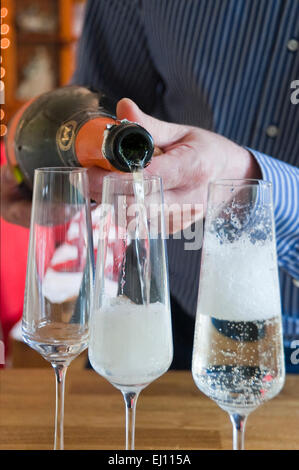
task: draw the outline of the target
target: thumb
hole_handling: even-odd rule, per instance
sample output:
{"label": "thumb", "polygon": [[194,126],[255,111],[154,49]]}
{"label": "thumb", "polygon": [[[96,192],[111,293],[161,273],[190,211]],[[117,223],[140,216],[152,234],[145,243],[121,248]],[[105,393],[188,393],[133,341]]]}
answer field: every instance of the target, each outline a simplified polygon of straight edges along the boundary
{"label": "thumb", "polygon": [[165,122],[152,117],[152,116],[146,114],[131,100],[127,98],[122,98],[117,105],[117,118],[121,120],[126,119],[139,124],[147,130],[152,136],[156,145],[163,148],[170,145],[184,137],[188,131],[186,126]]}

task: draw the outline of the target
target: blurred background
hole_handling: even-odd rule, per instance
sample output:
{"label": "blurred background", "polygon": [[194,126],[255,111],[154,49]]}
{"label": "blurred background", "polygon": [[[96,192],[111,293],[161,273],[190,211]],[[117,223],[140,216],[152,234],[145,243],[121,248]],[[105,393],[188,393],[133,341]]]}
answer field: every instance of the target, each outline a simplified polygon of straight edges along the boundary
{"label": "blurred background", "polygon": [[[4,147],[4,140],[9,121],[23,103],[40,94],[68,83],[74,71],[77,45],[82,30],[86,0],[1,0],[1,64],[0,90],[1,120],[0,124],[1,166],[6,162]],[[48,366],[47,362],[37,353],[20,341],[20,321],[22,314],[26,271],[29,230],[6,222],[1,217],[1,227],[0,240],[1,244],[0,263],[0,341],[0,367]],[[81,358],[80,364],[84,364],[85,358]]]}

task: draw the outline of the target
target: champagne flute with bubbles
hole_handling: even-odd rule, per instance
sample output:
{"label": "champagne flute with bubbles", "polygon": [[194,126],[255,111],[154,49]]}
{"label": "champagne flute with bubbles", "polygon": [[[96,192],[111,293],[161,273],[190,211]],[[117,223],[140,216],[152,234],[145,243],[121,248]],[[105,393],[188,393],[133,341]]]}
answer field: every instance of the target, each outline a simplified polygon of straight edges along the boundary
{"label": "champagne flute with bubbles", "polygon": [[22,332],[24,341],[43,356],[54,367],[56,378],[56,407],[54,449],[64,449],[63,425],[64,413],[64,392],[65,376],[68,364],[88,346],[88,325],[94,268],[92,236],[87,169],[78,168],[42,168],[35,171],[32,209],[24,307],[22,325]]}
{"label": "champagne flute with bubbles", "polygon": [[244,449],[244,432],[246,420],[249,414],[259,406],[277,395],[283,387],[285,378],[281,318],[281,312],[274,225],[271,183],[259,180],[221,180],[210,184],[209,189],[201,269],[192,364],[192,374],[197,387],[229,414],[233,425],[233,449]]}
{"label": "champagne flute with bubbles", "polygon": [[143,177],[139,174],[108,176],[104,177],[102,204],[99,208],[100,213],[99,222],[100,233],[99,238],[94,299],[90,323],[89,359],[93,368],[113,385],[122,392],[126,407],[126,449],[134,449],[135,421],[136,402],[140,391],[167,371],[172,361],[173,353],[171,321],[162,198],[161,180],[157,177]]}

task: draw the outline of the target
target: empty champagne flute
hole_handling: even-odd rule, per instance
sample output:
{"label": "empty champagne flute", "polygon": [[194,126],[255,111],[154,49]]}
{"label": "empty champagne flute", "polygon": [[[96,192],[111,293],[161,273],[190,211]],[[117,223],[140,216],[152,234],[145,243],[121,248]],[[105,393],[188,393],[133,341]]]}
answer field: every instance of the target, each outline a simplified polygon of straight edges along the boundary
{"label": "empty champagne flute", "polygon": [[99,237],[94,299],[90,322],[89,358],[92,366],[96,371],[122,392],[126,407],[126,449],[134,449],[135,429],[135,414],[137,398],[141,390],[168,370],[173,358],[173,351],[170,306],[163,212],[161,179],[157,177],[144,177],[135,174],[105,176],[103,186],[103,193],[99,226],[101,230]]}
{"label": "empty champagne flute", "polygon": [[233,449],[240,450],[244,448],[244,432],[246,420],[249,414],[259,406],[279,393],[283,387],[285,378],[281,318],[280,295],[278,277],[271,183],[259,180],[221,180],[210,184],[209,189],[203,248],[192,363],[193,378],[198,388],[229,414],[233,425]]}
{"label": "empty champagne flute", "polygon": [[23,340],[43,356],[54,367],[56,378],[56,403],[54,449],[64,449],[63,421],[64,417],[64,387],[67,368],[71,361],[87,347],[89,332],[88,326],[94,267],[88,181],[87,169],[71,168],[43,168],[35,171],[26,282],[22,328]]}

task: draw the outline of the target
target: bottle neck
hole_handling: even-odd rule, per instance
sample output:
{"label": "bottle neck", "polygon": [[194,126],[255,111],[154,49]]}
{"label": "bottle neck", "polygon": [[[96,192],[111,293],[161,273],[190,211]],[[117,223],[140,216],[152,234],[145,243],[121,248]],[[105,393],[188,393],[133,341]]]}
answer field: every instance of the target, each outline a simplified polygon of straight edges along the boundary
{"label": "bottle neck", "polygon": [[115,119],[104,116],[99,116],[85,122],[79,129],[76,135],[74,144],[75,154],[80,165],[84,167],[99,166],[107,170],[113,170],[113,167],[103,154],[103,147],[107,126],[114,126],[116,122]]}
{"label": "bottle neck", "polygon": [[105,156],[116,169],[125,172],[132,172],[144,168],[150,163],[154,150],[154,145],[152,137],[144,128],[137,124],[126,120],[124,120],[106,130],[105,133],[103,152]]}
{"label": "bottle neck", "polygon": [[106,117],[97,117],[87,121],[81,126],[76,135],[75,142],[75,151],[77,159],[80,165],[87,167],[92,166],[98,166],[107,170],[127,172],[135,171],[148,165],[152,157],[154,150],[153,140],[150,134],[142,127],[137,124],[125,120],[119,121]]}

